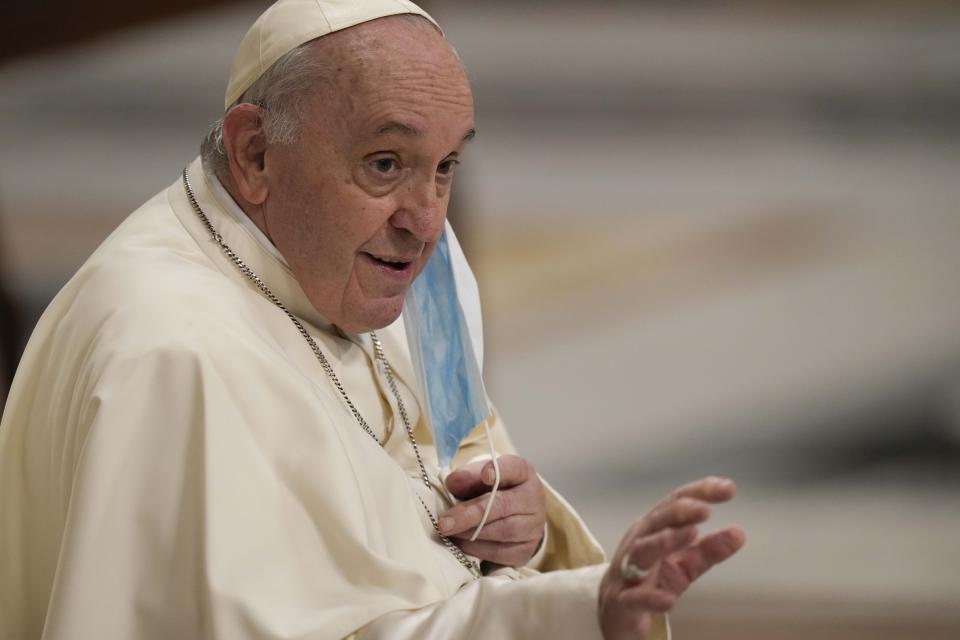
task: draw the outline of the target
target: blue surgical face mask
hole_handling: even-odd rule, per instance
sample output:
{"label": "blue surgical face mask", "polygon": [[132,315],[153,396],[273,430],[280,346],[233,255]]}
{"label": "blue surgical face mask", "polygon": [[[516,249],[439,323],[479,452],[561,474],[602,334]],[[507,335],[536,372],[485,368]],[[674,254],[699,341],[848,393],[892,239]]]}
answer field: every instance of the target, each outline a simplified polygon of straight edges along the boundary
{"label": "blue surgical face mask", "polygon": [[[409,291],[404,304],[405,327],[416,377],[424,395],[424,412],[433,432],[440,466],[448,467],[463,439],[478,425],[482,425],[494,470],[494,480],[481,519],[470,540],[476,540],[488,519],[500,485],[501,475],[488,419],[491,413],[487,402],[478,359],[483,353],[475,353],[475,345],[482,351],[482,335],[471,335],[464,314],[451,255],[453,249],[467,272],[466,264],[451,228],[447,227],[437,244],[429,261]],[[474,330],[480,332],[479,303],[472,276],[467,282],[473,289],[464,293],[472,303]]]}
{"label": "blue surgical face mask", "polygon": [[448,466],[464,437],[480,424],[485,423],[490,414],[480,370],[459,300],[451,259],[450,245],[446,230],[438,242],[430,259],[406,296],[403,313],[408,342],[418,383],[423,393],[426,417],[434,435],[440,466]]}

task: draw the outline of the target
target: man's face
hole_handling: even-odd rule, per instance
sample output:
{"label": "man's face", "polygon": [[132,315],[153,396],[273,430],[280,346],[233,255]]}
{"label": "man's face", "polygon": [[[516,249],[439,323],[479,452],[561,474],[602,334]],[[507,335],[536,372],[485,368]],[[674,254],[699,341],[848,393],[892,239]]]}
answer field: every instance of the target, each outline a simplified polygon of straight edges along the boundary
{"label": "man's face", "polygon": [[387,326],[399,316],[406,292],[427,261],[443,229],[454,170],[474,127],[472,96],[460,63],[439,32],[406,19],[384,18],[329,36],[342,36],[338,46],[318,48],[326,58],[332,57],[336,71],[334,85],[320,88],[308,106],[306,121],[295,143],[269,147],[264,158],[269,190],[261,208],[266,232],[283,255],[312,304],[329,320],[346,332],[357,333]]}

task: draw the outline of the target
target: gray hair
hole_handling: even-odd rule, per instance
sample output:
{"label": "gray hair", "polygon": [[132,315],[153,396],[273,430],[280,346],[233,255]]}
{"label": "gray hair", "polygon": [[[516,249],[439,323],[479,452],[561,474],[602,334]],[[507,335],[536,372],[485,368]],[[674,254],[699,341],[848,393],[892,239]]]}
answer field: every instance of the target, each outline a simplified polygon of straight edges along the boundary
{"label": "gray hair", "polygon": [[[331,74],[329,62],[311,54],[310,47],[318,41],[314,40],[298,46],[282,56],[242,94],[230,109],[243,102],[260,106],[263,112],[263,129],[268,144],[288,144],[293,142],[303,121],[303,104],[318,85],[329,81]],[[227,170],[228,163],[223,144],[223,117],[213,122],[201,145],[201,157],[206,168],[220,178]]]}

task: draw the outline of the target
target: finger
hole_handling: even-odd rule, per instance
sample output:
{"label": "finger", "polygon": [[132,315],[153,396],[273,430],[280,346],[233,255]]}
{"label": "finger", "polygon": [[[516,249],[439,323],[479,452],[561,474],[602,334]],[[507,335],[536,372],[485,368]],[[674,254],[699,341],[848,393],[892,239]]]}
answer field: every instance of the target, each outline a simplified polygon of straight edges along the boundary
{"label": "finger", "polygon": [[679,551],[675,560],[675,565],[681,570],[689,585],[715,565],[727,559],[744,546],[746,538],[743,530],[738,527],[731,527],[706,536],[694,545]]}
{"label": "finger", "polygon": [[482,481],[481,473],[488,461],[477,461],[463,466],[450,474],[445,481],[446,486],[451,493],[457,498],[462,500],[474,498],[488,492],[490,487]]}
{"label": "finger", "polygon": [[688,526],[680,528],[668,528],[640,538],[633,542],[626,552],[629,562],[642,569],[648,570],[652,568],[655,563],[665,558],[672,553],[691,544],[696,540],[697,530],[695,526]]}
{"label": "finger", "polygon": [[[444,512],[439,522],[440,529],[443,534],[450,536],[459,534],[477,527],[482,519],[490,494],[486,494],[477,498],[458,504]],[[503,518],[514,515],[537,515],[542,509],[542,502],[519,489],[498,492],[487,519],[487,525]]]}
{"label": "finger", "polygon": [[676,489],[666,498],[659,503],[661,505],[679,498],[692,498],[715,504],[729,501],[734,497],[736,490],[735,483],[729,478],[714,476],[709,476],[682,486]]}
{"label": "finger", "polygon": [[457,545],[466,553],[487,561],[506,566],[521,566],[527,563],[533,555],[537,546],[537,542],[508,543],[477,540],[472,542],[468,540],[457,541]]}
{"label": "finger", "polygon": [[[629,529],[625,538],[631,538],[663,527],[665,522],[669,523],[674,515],[668,512],[672,505],[684,499],[688,499],[706,503],[717,503],[726,501],[732,498],[735,492],[735,485],[731,479],[711,476],[684,485],[673,491],[666,497],[656,503],[647,515],[636,520]],[[673,526],[682,526],[683,522]],[[681,507],[682,511],[689,507]],[[709,508],[706,513],[708,518],[709,514]],[[652,521],[650,517],[656,515]]]}
{"label": "finger", "polygon": [[710,514],[710,506],[705,502],[692,498],[680,497],[657,507],[649,514],[641,519],[635,533],[639,535],[645,535],[669,527],[678,528],[701,523],[708,519]]}
{"label": "finger", "polygon": [[[524,515],[512,515],[494,521],[488,520],[476,539],[497,542],[527,542],[532,541],[539,542],[544,532],[543,519],[533,515],[522,514]],[[461,533],[452,535],[451,537],[470,539],[476,529],[472,528]]]}
{"label": "finger", "polygon": [[681,568],[678,562],[678,558],[675,556],[662,561],[657,567],[656,586],[662,589],[680,596],[690,587],[690,580],[685,569]]}
{"label": "finger", "polygon": [[[487,492],[494,485],[496,476],[493,461],[488,460],[474,462],[464,466],[450,474],[446,480],[446,487],[459,499],[469,499],[477,497]],[[500,488],[505,489],[511,488],[522,484],[535,476],[535,471],[530,463],[522,457],[508,454],[497,458],[501,476]]]}
{"label": "finger", "polygon": [[[519,456],[509,454],[501,456],[497,459],[500,471],[500,488],[505,489],[517,486],[529,480],[535,473],[531,464],[525,459]],[[488,461],[484,466],[481,473],[481,479],[488,487],[492,487],[495,481],[495,471],[493,461]]]}

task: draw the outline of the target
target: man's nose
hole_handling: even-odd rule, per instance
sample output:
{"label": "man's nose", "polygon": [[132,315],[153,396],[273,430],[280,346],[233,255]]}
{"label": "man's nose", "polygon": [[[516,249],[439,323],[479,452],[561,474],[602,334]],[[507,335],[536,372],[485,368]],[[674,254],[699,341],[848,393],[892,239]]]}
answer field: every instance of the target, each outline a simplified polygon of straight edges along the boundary
{"label": "man's nose", "polygon": [[426,177],[418,179],[412,177],[400,189],[397,210],[390,219],[394,227],[407,230],[421,242],[430,243],[437,241],[443,231],[448,199],[445,192],[440,189],[434,177]]}

